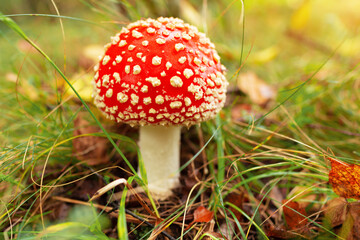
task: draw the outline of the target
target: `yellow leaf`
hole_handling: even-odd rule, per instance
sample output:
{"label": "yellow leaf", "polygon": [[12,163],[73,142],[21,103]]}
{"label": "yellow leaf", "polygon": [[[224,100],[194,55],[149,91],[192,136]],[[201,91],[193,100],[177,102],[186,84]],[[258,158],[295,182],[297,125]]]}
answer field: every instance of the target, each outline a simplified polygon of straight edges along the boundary
{"label": "yellow leaf", "polygon": [[[91,83],[93,76],[90,74],[77,74],[72,77],[71,77],[70,81],[72,85],[79,94],[83,100],[87,101],[91,101],[91,96],[93,91],[93,87]],[[65,89],[65,99],[67,95],[68,96],[73,95],[71,96],[77,97],[71,88],[66,84]]]}
{"label": "yellow leaf", "polygon": [[268,62],[272,60],[277,56],[279,52],[279,48],[276,46],[272,46],[253,53],[252,52],[250,61],[255,63],[258,64],[262,64]]}
{"label": "yellow leaf", "polygon": [[290,25],[290,29],[297,31],[304,29],[308,22],[309,21],[312,8],[312,1],[308,0],[304,0],[300,7],[294,12],[291,18]]}

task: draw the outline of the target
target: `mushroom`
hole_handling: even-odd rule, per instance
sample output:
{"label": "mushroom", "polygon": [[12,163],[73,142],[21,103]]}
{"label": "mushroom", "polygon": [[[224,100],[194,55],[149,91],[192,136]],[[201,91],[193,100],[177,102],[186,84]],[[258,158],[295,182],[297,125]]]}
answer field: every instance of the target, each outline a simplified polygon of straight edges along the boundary
{"label": "mushroom", "polygon": [[133,126],[140,126],[139,145],[147,174],[148,189],[161,199],[171,196],[171,190],[179,185],[180,151],[180,135],[182,126],[188,127],[214,117],[224,105],[226,92],[227,82],[223,73],[224,68],[212,42],[195,27],[188,24],[177,18],[167,18],[161,17],[156,20],[152,19],[140,20],[130,24],[113,37],[110,43],[105,46],[105,53],[95,67],[94,88],[94,103],[108,118],[117,122],[127,123]]}

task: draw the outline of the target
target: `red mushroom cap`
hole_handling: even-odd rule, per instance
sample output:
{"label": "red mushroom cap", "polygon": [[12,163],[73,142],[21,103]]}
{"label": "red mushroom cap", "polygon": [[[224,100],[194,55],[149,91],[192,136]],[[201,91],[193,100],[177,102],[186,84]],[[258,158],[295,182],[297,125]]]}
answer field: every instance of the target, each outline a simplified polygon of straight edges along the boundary
{"label": "red mushroom cap", "polygon": [[224,67],[220,64],[220,58],[215,49],[214,45],[204,34],[199,32],[196,27],[190,25],[177,18],[165,18],[161,17],[156,20],[150,19],[138,21],[130,24],[119,32],[106,47],[106,51],[100,62],[95,68],[96,73],[94,78],[95,92],[95,105],[105,113],[107,117],[118,122],[124,122],[133,125],[190,125],[213,118],[224,105],[227,83],[223,71]]}

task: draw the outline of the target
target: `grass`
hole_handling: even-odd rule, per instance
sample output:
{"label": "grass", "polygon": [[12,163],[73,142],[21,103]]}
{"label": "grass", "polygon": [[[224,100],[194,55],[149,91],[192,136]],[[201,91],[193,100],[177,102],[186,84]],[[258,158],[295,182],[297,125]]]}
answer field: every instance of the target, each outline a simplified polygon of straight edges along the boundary
{"label": "grass", "polygon": [[[360,44],[357,11],[360,7],[356,0],[340,4],[335,1],[245,1],[244,16],[241,1],[137,1],[79,1],[57,3],[58,15],[52,2],[31,4],[18,0],[3,4],[0,10],[6,17],[1,17],[0,32],[1,61],[0,144],[0,226],[3,239],[156,239],[222,239],[269,239],[280,236],[292,239],[324,239],[336,236],[344,237],[344,232],[325,223],[325,208],[331,199],[338,198],[328,183],[329,164],[326,157],[330,155],[349,163],[358,163],[360,97],[358,93],[360,71],[357,54]],[[127,179],[129,183],[141,183],[137,175],[138,153],[134,144],[138,130],[123,126],[118,130],[100,115],[85,92],[75,89],[78,94],[73,95],[67,85],[71,87],[76,79],[92,79],[94,60],[84,52],[87,48],[96,52],[98,45],[103,45],[124,25],[140,18],[161,16],[179,16],[208,34],[216,46],[224,64],[228,70],[227,76],[230,83],[227,105],[215,120],[190,129],[182,134],[183,155],[182,188],[166,201],[155,202],[148,193],[125,198],[125,194],[134,192],[120,183],[94,201],[88,201],[98,189],[119,178]],[[236,87],[238,74],[251,71],[277,90],[277,97],[265,106],[260,106]],[[112,145],[107,145],[107,155],[112,161],[92,165],[74,155],[73,143],[82,136],[107,138]],[[282,208],[288,201],[295,201],[306,210],[306,225],[301,229],[290,229]],[[214,222],[197,223],[186,229],[194,218],[194,211],[200,206],[205,206],[214,213]],[[74,131],[82,128],[73,122],[80,116],[97,131],[74,137]]]}

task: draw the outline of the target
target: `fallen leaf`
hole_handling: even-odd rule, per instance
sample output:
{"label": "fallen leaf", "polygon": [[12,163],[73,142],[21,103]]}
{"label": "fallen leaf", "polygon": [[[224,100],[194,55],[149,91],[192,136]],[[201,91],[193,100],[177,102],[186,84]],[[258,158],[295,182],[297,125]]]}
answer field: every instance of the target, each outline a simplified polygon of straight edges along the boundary
{"label": "fallen leaf", "polygon": [[[226,201],[230,203],[243,210],[244,197],[244,193],[242,191],[240,194],[236,193],[231,193],[226,197]],[[242,213],[235,209],[236,208],[230,207],[229,208],[229,209],[236,217],[239,222],[241,222],[243,217]]]}
{"label": "fallen leaf", "polygon": [[[95,165],[102,164],[108,162],[109,158],[107,154],[108,144],[108,139],[96,136],[81,136],[83,137],[74,138],[72,142],[73,144],[73,153],[79,160],[84,161],[89,165]],[[79,115],[74,122],[74,130],[73,135],[76,136],[80,135],[93,133],[100,132],[100,130],[98,127],[89,125],[89,123]]]}
{"label": "fallen leaf", "polygon": [[266,83],[261,79],[253,72],[248,72],[240,74],[237,80],[237,85],[240,90],[249,96],[250,100],[254,103],[260,105],[260,106],[265,107],[267,103],[271,100],[275,98],[276,93],[273,87],[272,87]]}
{"label": "fallen leaf", "polygon": [[345,199],[343,198],[336,198],[327,202],[325,208],[324,207],[325,218],[324,216],[325,221],[333,227],[333,228],[341,225],[344,223],[348,210],[348,205]]}
{"label": "fallen leaf", "polygon": [[194,220],[190,223],[189,224],[185,230],[186,231],[195,223],[206,223],[210,222],[213,218],[214,214],[215,213],[207,209],[203,206],[199,206],[194,212]]}
{"label": "fallen leaf", "polygon": [[329,158],[331,165],[331,170],[329,173],[329,182],[332,186],[334,192],[341,197],[348,198],[352,198],[360,200],[360,166],[353,164],[348,164],[335,159]]}
{"label": "fallen leaf", "polygon": [[293,14],[291,18],[290,24],[290,28],[293,30],[297,30],[298,31],[304,29],[307,25],[309,21],[312,9],[312,1],[308,0],[304,0],[302,4],[300,6]]}
{"label": "fallen leaf", "polygon": [[284,227],[285,226],[279,226],[269,225],[266,230],[266,236],[269,237],[273,237],[277,239],[293,239],[297,236],[296,235],[294,232],[286,230]]}
{"label": "fallen leaf", "polygon": [[279,47],[278,47],[275,45],[252,53],[250,57],[249,61],[256,64],[263,64],[269,62],[278,56],[279,52]]}
{"label": "fallen leaf", "polygon": [[299,229],[305,227],[308,222],[306,215],[305,209],[300,207],[299,203],[291,201],[285,199],[283,202],[284,205],[283,208],[285,219],[288,226],[291,230]]}
{"label": "fallen leaf", "polygon": [[194,212],[194,218],[193,222],[201,222],[205,223],[209,222],[213,219],[214,213],[203,206],[199,206]]}
{"label": "fallen leaf", "polygon": [[[83,100],[90,102],[92,98],[91,96],[93,92],[93,88],[92,84],[90,84],[92,77],[93,79],[93,74],[85,73],[79,73],[81,74],[76,74],[70,78],[70,82],[72,86],[77,92]],[[72,96],[76,98],[77,98],[77,96],[67,83],[64,82],[66,81],[60,80],[60,86],[64,86],[64,99],[68,96]]]}
{"label": "fallen leaf", "polygon": [[337,198],[331,200],[326,203],[324,210],[325,214],[324,223],[329,224],[332,229],[339,237],[339,238],[348,240],[359,239],[360,233],[360,202],[347,202],[345,198]]}

